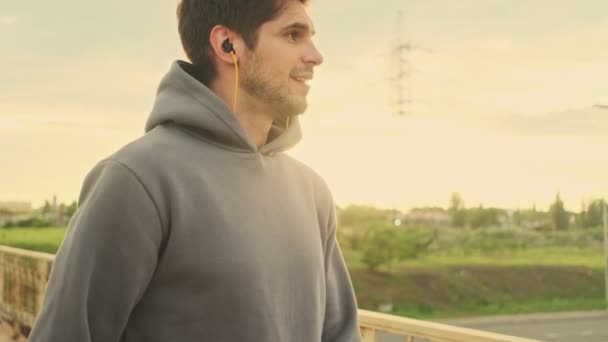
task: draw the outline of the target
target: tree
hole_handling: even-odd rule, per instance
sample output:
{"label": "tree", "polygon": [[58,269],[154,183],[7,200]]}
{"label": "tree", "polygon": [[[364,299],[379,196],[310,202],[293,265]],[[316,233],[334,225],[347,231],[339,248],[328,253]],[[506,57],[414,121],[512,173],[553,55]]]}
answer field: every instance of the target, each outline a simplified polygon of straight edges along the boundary
{"label": "tree", "polygon": [[564,205],[560,197],[559,192],[556,196],[555,202],[552,204],[549,211],[554,228],[558,230],[564,230],[568,228],[569,224],[569,213],[565,210]]}
{"label": "tree", "polygon": [[398,228],[391,224],[377,222],[369,225],[365,231],[361,242],[362,262],[366,265],[369,270],[374,270],[382,266],[386,266],[390,269],[393,262],[417,258],[421,254],[427,251],[429,247],[437,238],[437,231],[431,231],[427,229],[407,228]]}
{"label": "tree", "polygon": [[71,218],[74,214],[77,209],[77,202],[75,201],[73,201],[70,205],[66,207],[65,214],[67,218]]}
{"label": "tree", "polygon": [[477,208],[468,209],[467,214],[468,222],[471,228],[477,228],[484,227],[497,226],[500,224],[499,217],[502,214],[504,214],[504,210],[502,210],[495,208],[485,208],[481,205]]}
{"label": "tree", "polygon": [[601,226],[603,222],[603,211],[602,200],[594,200],[581,212],[579,222],[582,227],[594,227]]}
{"label": "tree", "polygon": [[45,214],[47,214],[51,212],[51,205],[48,200],[45,200],[45,203],[42,209],[42,213]]}
{"label": "tree", "polygon": [[383,265],[389,266],[397,256],[398,242],[396,228],[387,224],[376,224],[367,228],[363,236],[361,247],[362,251],[362,257],[361,261],[366,265],[369,270],[374,270]]}
{"label": "tree", "polygon": [[359,205],[350,205],[343,209],[338,208],[339,221],[338,221],[341,226],[346,226],[353,227],[368,223],[369,222],[392,222],[396,214],[395,210],[391,210],[379,209],[371,206]]}
{"label": "tree", "polygon": [[450,200],[449,214],[450,213],[452,220],[452,226],[457,227],[464,227],[466,224],[466,212],[465,208],[464,201],[459,193],[452,193]]}
{"label": "tree", "polygon": [[548,212],[538,211],[535,205],[530,209],[519,209],[514,212],[513,217],[513,221],[517,226],[535,229],[544,230],[548,230],[552,229],[552,221]]}

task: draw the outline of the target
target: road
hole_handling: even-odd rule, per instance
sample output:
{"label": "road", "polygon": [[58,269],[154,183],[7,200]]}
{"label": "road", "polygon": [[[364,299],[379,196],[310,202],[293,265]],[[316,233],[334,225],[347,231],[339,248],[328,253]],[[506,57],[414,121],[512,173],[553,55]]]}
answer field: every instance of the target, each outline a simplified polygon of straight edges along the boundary
{"label": "road", "polygon": [[[485,318],[440,321],[443,323],[486,331],[529,338],[550,342],[608,342],[608,312],[576,312],[572,313],[543,314],[491,317]],[[381,334],[377,342],[403,342],[404,338],[388,334]],[[414,342],[423,342],[419,339]]]}

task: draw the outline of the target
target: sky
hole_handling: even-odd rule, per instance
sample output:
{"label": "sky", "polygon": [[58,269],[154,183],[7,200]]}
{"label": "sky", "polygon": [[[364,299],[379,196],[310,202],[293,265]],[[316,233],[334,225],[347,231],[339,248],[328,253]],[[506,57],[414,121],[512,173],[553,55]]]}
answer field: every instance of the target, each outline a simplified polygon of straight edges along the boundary
{"label": "sky", "polygon": [[[531,1],[493,0],[385,0],[378,2],[358,0],[313,1],[310,13],[317,30],[315,40],[326,61],[316,72],[309,98],[309,109],[301,118],[305,139],[289,153],[314,168],[329,184],[338,205],[356,203],[405,209],[422,206],[447,206],[452,192],[460,192],[467,206],[495,206],[514,209],[536,207],[547,209],[559,191],[569,210],[578,211],[582,202],[608,195],[608,110],[595,105],[608,103],[608,3],[604,0],[541,0]],[[37,206],[56,195],[61,203],[76,200],[86,173],[99,161],[143,134],[143,126],[152,106],[158,83],[175,59],[185,59],[177,34],[176,1],[58,0],[47,2],[0,1],[0,186],[0,200],[30,201]],[[401,40],[416,47],[407,56],[412,72],[405,84],[412,101],[405,116],[396,116],[394,80],[397,70],[393,51]],[[402,24],[397,23],[398,10],[403,12]]]}

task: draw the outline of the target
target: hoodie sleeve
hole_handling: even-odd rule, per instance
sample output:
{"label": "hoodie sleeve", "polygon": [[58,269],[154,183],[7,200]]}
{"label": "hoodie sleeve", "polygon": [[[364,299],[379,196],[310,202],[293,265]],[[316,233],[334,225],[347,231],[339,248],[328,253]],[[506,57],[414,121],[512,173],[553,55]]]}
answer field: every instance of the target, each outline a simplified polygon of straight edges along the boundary
{"label": "hoodie sleeve", "polygon": [[326,306],[322,338],[322,342],[360,342],[361,340],[358,319],[358,309],[354,291],[352,285],[339,245],[336,238],[336,216],[334,203],[331,200],[330,217],[326,246],[325,264],[326,270]]}
{"label": "hoodie sleeve", "polygon": [[155,270],[163,237],[161,221],[156,207],[145,187],[130,169],[117,161],[107,160],[97,165],[89,174],[84,183],[79,201],[79,207],[70,223],[64,240],[56,256],[52,269],[43,305],[34,324],[29,338],[29,342],[118,342],[129,318],[130,313],[142,296]]}

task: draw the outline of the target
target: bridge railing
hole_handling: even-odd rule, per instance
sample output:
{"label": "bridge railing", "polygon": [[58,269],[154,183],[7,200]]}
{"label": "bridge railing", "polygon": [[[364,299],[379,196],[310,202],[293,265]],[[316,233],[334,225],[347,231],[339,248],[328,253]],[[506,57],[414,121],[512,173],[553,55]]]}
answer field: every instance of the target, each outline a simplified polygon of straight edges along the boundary
{"label": "bridge railing", "polygon": [[[34,322],[37,313],[42,305],[51,269],[55,255],[2,246],[0,246],[0,320],[11,325],[18,335],[27,335]],[[393,333],[404,337],[404,342],[417,342],[423,340],[435,342],[538,342],[538,341],[463,328],[442,324],[379,313],[359,309],[360,327],[364,342],[377,342],[377,333],[382,332]]]}
{"label": "bridge railing", "polygon": [[387,314],[380,313],[364,310],[359,310],[359,318],[362,337],[364,342],[377,342],[378,333],[383,332],[392,333],[404,337],[403,342],[416,342],[421,341],[444,342],[538,342],[540,341],[529,339],[499,334],[426,321],[413,319]]}
{"label": "bridge railing", "polygon": [[55,255],[2,246],[0,246],[0,319],[6,323],[11,324],[19,335],[27,334],[35,319],[37,313],[42,305],[50,272]]}

